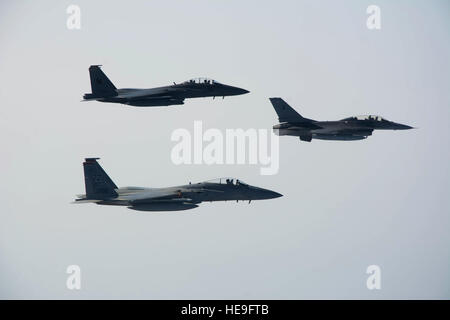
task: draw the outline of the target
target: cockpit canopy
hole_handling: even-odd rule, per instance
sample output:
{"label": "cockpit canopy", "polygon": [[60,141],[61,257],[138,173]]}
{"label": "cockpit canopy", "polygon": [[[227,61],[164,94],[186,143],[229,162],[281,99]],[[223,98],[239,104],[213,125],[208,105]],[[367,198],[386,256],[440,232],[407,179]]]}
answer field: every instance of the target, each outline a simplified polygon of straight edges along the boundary
{"label": "cockpit canopy", "polygon": [[343,119],[341,120],[365,120],[382,121],[386,121],[385,119],[380,116],[374,115],[358,115],[360,116],[356,116]]}
{"label": "cockpit canopy", "polygon": [[205,181],[205,183],[217,184],[221,184],[238,185],[249,185],[247,184],[241,180],[229,177],[225,177],[223,178],[219,178],[211,180]]}
{"label": "cockpit canopy", "polygon": [[220,83],[212,79],[201,77],[200,78],[196,78],[192,79],[189,80],[184,82],[186,84],[211,84],[209,85],[216,84]]}

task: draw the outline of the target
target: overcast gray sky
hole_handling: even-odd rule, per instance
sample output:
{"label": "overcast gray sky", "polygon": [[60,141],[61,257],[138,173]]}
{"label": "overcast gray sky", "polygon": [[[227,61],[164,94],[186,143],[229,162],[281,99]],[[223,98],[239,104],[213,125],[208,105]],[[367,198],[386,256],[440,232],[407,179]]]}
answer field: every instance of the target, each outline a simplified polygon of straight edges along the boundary
{"label": "overcast gray sky", "polygon": [[[73,1],[2,1],[0,5],[0,125],[1,149],[0,298],[6,298],[271,299],[338,298],[388,299],[393,298],[450,298],[449,201],[450,94],[449,42],[450,6],[448,1],[132,1]],[[205,128],[269,128],[278,121],[269,101],[268,97],[281,96],[306,117],[327,120],[338,119],[357,114],[375,114],[420,128],[403,132],[376,132],[365,141],[304,143],[293,137],[280,138],[280,169],[277,175],[261,176],[257,165],[175,165],[170,161],[171,133],[178,128],[192,129],[194,120],[202,120]],[[84,193],[82,162],[85,156],[101,156],[101,164],[118,185],[161,187],[231,175],[253,184],[280,192],[285,197],[251,203],[206,203],[194,210],[180,212],[144,213],[120,207],[70,204],[76,194]],[[117,87],[152,87],[204,76],[251,90],[250,94],[231,98],[186,100],[185,105],[162,108],[137,108],[93,102],[80,102],[83,93],[90,92],[88,65],[103,64],[103,69]],[[82,271],[82,290],[73,291],[66,289],[66,266],[78,264]],[[380,265],[382,290],[366,289],[366,267],[373,264]],[[381,7],[381,30],[366,29],[366,8],[373,3]],[[67,7],[72,3],[81,7],[81,30],[66,29]]]}

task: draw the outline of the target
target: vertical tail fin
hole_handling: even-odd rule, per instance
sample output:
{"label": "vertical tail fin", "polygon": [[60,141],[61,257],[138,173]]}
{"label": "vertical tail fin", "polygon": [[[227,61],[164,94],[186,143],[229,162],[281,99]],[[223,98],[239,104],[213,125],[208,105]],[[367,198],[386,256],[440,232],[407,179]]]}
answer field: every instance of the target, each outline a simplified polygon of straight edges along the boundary
{"label": "vertical tail fin", "polygon": [[269,98],[277,114],[278,114],[279,122],[310,122],[314,121],[314,120],[302,117],[302,116],[291,107],[281,98]]}
{"label": "vertical tail fin", "polygon": [[115,184],[97,162],[97,158],[86,158],[83,164],[85,181],[86,197],[88,199],[101,199],[113,197],[117,197],[117,192],[114,190],[118,188]]}
{"label": "vertical tail fin", "polygon": [[[100,65],[91,65],[89,68],[90,77],[92,94],[91,97],[109,97],[117,95],[117,90],[113,83],[109,79],[103,72],[100,68]],[[85,95],[88,96],[89,94]]]}

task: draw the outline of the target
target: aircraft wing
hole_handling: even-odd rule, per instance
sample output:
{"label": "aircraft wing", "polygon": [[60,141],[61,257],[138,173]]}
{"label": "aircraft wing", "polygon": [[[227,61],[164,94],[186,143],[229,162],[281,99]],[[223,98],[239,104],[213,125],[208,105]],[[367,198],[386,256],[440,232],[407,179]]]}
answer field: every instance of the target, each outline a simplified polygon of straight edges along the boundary
{"label": "aircraft wing", "polygon": [[132,204],[150,203],[157,202],[178,202],[182,201],[187,202],[191,200],[183,196],[182,191],[180,190],[153,190],[149,191],[143,192],[138,193],[123,195],[118,198],[118,200],[123,200],[128,201]]}
{"label": "aircraft wing", "polygon": [[222,192],[224,191],[203,188],[199,189],[187,189],[179,188],[181,189],[161,190],[150,190],[145,192],[141,192],[132,194],[123,195],[118,198],[118,200],[124,200],[129,202],[134,205],[138,204],[161,203],[169,203],[190,202],[194,201],[189,197],[189,194],[199,193],[214,192]]}
{"label": "aircraft wing", "polygon": [[199,193],[208,192],[212,192],[221,193],[226,192],[222,190],[218,190],[212,189],[203,188],[201,189],[196,190],[198,191],[193,191]]}
{"label": "aircraft wing", "polygon": [[372,135],[373,129],[362,129],[364,130],[358,129],[350,129],[346,128],[348,129],[334,129],[322,133],[330,134],[341,135],[365,136],[369,136]]}
{"label": "aircraft wing", "polygon": [[289,128],[280,128],[274,129],[274,133],[277,135],[281,135],[300,136],[311,136],[312,134],[310,129],[297,127],[291,127]]}
{"label": "aircraft wing", "polygon": [[177,192],[170,190],[171,191],[151,190],[149,191],[142,192],[123,195],[122,195],[118,198],[121,200],[135,201],[144,200],[156,200],[172,198],[177,196],[178,194]]}
{"label": "aircraft wing", "polygon": [[168,87],[170,88],[163,88],[141,89],[118,89],[119,94],[118,94],[117,98],[122,98],[132,100],[139,100],[145,98],[146,100],[154,98],[155,99],[170,99],[178,97],[177,93],[185,90],[178,88],[177,89]]}

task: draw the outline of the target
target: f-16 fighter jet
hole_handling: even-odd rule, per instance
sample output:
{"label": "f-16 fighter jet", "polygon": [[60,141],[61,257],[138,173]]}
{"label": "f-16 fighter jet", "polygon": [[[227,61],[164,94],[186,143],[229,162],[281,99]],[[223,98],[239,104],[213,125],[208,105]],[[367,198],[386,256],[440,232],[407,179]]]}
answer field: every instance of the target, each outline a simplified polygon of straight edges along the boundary
{"label": "f-16 fighter jet", "polygon": [[313,139],[330,140],[342,140],[344,141],[365,139],[372,134],[373,130],[400,130],[411,129],[412,127],[386,120],[379,116],[372,115],[364,116],[355,116],[336,121],[317,121],[303,117],[292,108],[281,98],[269,98],[279,118],[279,124],[273,126],[274,132],[279,135],[298,136],[300,140],[309,142]]}
{"label": "f-16 fighter jet", "polygon": [[273,191],[249,185],[240,180],[231,178],[224,178],[208,181],[172,187],[160,188],[126,187],[118,188],[97,162],[98,158],[86,158],[83,164],[84,169],[85,185],[86,194],[78,195],[74,203],[95,203],[101,205],[113,205],[126,206],[131,209],[141,211],[175,211],[192,209],[198,207],[198,204],[205,201],[248,200],[246,201],[269,199],[281,197],[282,195]]}
{"label": "f-16 fighter jet", "polygon": [[133,89],[129,88],[117,89],[114,85],[103,72],[98,65],[92,65],[89,69],[92,93],[87,93],[83,95],[84,101],[96,100],[102,102],[120,103],[126,105],[142,107],[159,106],[180,105],[184,104],[184,99],[188,98],[209,97],[221,97],[245,94],[249,92],[247,90],[223,84],[211,79],[203,78],[192,79],[181,83],[168,86],[146,89]]}

